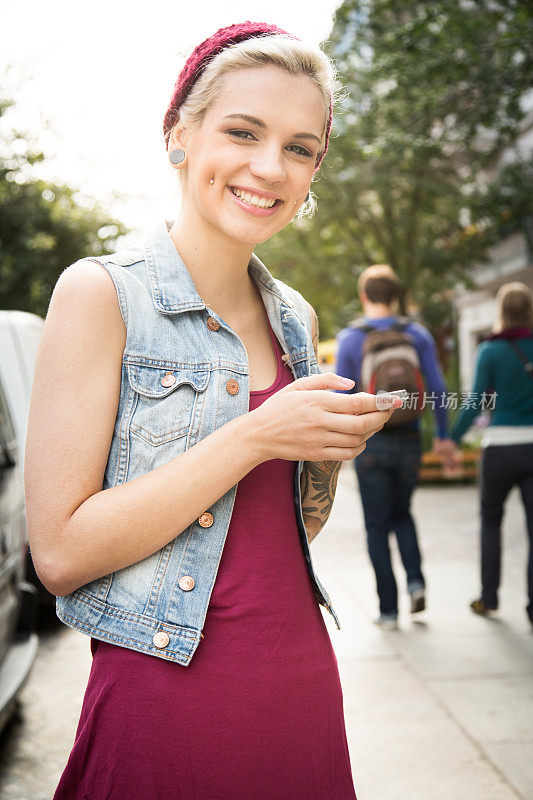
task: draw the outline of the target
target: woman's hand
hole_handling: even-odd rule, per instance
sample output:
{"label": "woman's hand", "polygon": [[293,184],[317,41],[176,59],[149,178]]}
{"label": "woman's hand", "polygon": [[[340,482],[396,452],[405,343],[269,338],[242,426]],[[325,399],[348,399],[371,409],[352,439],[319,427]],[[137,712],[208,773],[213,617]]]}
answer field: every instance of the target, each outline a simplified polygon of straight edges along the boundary
{"label": "woman's hand", "polygon": [[365,393],[338,394],[331,390],[346,390],[353,387],[354,383],[333,373],[326,373],[298,379],[270,397],[257,409],[249,413],[254,418],[255,438],[261,461],[277,458],[289,460],[320,461],[340,461],[353,459],[364,450],[367,439],[382,428],[389,419],[394,409],[401,406],[401,398],[383,395],[377,396]]}

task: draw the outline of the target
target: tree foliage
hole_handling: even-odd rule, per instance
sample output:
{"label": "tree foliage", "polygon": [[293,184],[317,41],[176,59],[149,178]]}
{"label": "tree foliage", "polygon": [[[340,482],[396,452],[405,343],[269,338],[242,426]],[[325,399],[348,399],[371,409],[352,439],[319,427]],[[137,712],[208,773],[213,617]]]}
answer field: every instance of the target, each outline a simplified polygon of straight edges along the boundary
{"label": "tree foliage", "polygon": [[96,207],[94,202],[67,186],[61,186],[36,178],[34,169],[45,156],[35,148],[27,134],[16,131],[10,124],[8,115],[13,102],[0,98],[0,144],[2,155],[0,162],[0,305],[2,309],[26,310],[44,316],[47,310],[51,292],[62,270],[83,256],[103,254],[114,251],[116,239],[126,233],[125,227]]}
{"label": "tree foliage", "polygon": [[355,276],[369,264],[387,262],[399,273],[407,292],[407,300],[436,324],[443,323],[448,307],[441,299],[459,280],[468,280],[469,268],[484,258],[487,248],[501,232],[502,216],[497,201],[505,185],[506,208],[513,218],[524,211],[522,165],[507,170],[502,185],[498,165],[502,152],[515,142],[523,115],[521,101],[531,85],[533,58],[533,18],[530,4],[509,0],[434,0],[430,3],[413,0],[345,0],[336,13],[332,34],[325,48],[336,62],[344,94],[322,176],[315,185],[319,210],[316,217],[302,224],[296,223],[258,250],[272,269],[301,289],[320,314],[322,334],[331,335],[356,312]]}

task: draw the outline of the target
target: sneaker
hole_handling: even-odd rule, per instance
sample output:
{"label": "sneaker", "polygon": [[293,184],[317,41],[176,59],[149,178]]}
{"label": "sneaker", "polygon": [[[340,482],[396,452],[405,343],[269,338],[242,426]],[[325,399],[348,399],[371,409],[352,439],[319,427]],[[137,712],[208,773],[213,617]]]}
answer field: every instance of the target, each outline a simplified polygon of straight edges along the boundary
{"label": "sneaker", "polygon": [[471,610],[476,614],[482,616],[488,616],[492,612],[498,609],[492,608],[487,607],[481,598],[471,601],[470,606]]}
{"label": "sneaker", "polygon": [[398,630],[398,625],[397,614],[387,613],[382,614],[374,620],[374,623],[384,629],[389,631]]}
{"label": "sneaker", "polygon": [[412,614],[418,613],[425,610],[426,606],[425,593],[424,589],[418,589],[411,592],[411,610],[410,608]]}

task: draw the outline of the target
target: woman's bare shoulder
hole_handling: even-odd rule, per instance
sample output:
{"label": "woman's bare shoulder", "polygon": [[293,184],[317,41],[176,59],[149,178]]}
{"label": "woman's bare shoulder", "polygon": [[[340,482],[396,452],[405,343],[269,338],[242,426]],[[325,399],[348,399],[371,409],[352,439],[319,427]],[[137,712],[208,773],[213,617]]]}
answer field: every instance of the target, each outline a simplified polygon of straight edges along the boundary
{"label": "woman's bare shoulder", "polygon": [[75,292],[76,296],[94,298],[94,291],[99,293],[99,299],[109,302],[116,298],[116,294],[113,281],[107,270],[98,262],[87,259],[82,259],[65,268],[60,275],[54,289],[52,299],[59,294],[63,297]]}
{"label": "woman's bare shoulder", "polygon": [[95,261],[82,260],[72,264],[62,271],[54,288],[45,321],[45,327],[69,327],[71,331],[76,331],[83,337],[84,333],[90,334],[90,338],[112,339],[123,348],[125,343],[126,329],[121,313],[116,290],[113,280],[107,270]]}

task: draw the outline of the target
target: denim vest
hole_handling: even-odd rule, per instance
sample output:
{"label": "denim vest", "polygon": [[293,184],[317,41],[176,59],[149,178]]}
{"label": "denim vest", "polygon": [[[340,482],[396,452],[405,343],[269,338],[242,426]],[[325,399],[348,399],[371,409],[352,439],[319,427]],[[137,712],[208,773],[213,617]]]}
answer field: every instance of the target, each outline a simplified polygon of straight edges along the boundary
{"label": "denim vest", "polygon": [[[143,475],[173,459],[224,424],[249,411],[249,368],[245,346],[231,328],[203,302],[167,231],[164,222],[152,234],[144,246],[92,259],[103,266],[113,280],[127,333],[122,362],[120,397],[102,490]],[[188,666],[199,643],[231,518],[237,490],[236,484],[189,526],[157,552],[139,562],[98,579],[57,600],[57,614],[64,623],[99,639]],[[259,290],[272,327],[295,378],[320,372],[311,343],[311,317],[301,294],[274,278],[254,255],[247,267]],[[314,573],[302,515],[299,481],[304,462],[299,462],[295,476],[294,499],[301,546],[318,603],[326,607],[341,628],[328,596]]]}

